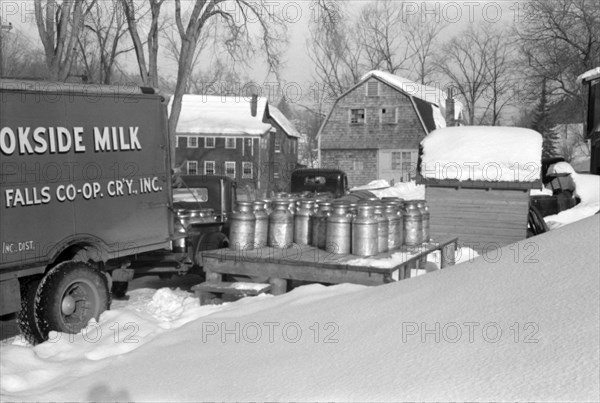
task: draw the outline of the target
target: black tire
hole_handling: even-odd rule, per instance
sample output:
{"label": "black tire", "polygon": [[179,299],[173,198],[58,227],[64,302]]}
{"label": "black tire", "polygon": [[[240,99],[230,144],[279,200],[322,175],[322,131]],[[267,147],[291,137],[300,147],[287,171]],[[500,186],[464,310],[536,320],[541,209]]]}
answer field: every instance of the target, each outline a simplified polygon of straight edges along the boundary
{"label": "black tire", "polygon": [[111,292],[114,297],[120,299],[124,298],[128,289],[129,282],[125,281],[113,281],[112,283]]}
{"label": "black tire", "polygon": [[67,333],[77,333],[86,326],[90,319],[94,318],[97,320],[102,312],[109,309],[111,300],[106,276],[85,262],[66,261],[59,264],[51,269],[45,276],[38,287],[35,300],[35,317],[38,328],[43,339],[47,339],[51,330]]}
{"label": "black tire", "polygon": [[202,268],[202,263],[201,252],[204,251],[226,248],[229,246],[229,240],[227,236],[221,232],[214,232],[205,234],[199,238],[198,243],[196,246],[194,257],[194,264]]}
{"label": "black tire", "polygon": [[35,299],[38,286],[40,282],[40,278],[24,280],[20,283],[21,300],[21,309],[18,314],[17,321],[21,334],[29,343],[34,344],[42,342],[43,338],[38,328],[35,317]]}

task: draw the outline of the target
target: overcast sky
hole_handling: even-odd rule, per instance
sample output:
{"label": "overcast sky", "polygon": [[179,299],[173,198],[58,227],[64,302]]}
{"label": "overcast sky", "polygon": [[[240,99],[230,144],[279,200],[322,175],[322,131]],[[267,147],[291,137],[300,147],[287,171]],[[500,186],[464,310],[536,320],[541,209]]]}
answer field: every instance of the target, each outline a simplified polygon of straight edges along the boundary
{"label": "overcast sky", "polygon": [[[310,20],[315,18],[315,11],[309,0],[285,0],[281,1],[267,1],[272,10],[288,24],[289,45],[285,55],[285,66],[281,77],[283,82],[279,84],[289,100],[293,101],[302,95],[306,100],[316,88],[313,79],[313,67],[307,51],[306,43],[310,38],[308,28]],[[448,22],[448,27],[443,32],[442,41],[458,34],[471,23],[481,21],[491,24],[506,25],[521,17],[525,8],[523,1],[509,0],[499,1],[407,1],[406,13],[415,14],[427,19],[436,18],[441,22]],[[0,0],[2,14],[4,22],[11,22],[14,28],[9,35],[26,35],[36,46],[41,47],[37,29],[33,22],[33,2],[29,0]],[[263,96],[272,91],[277,82],[275,76],[267,74],[267,70],[260,57],[250,63],[250,67],[236,66],[239,71],[244,71],[250,79],[263,87]],[[176,77],[176,65],[171,61],[163,57],[159,63],[159,75]],[[134,52],[119,60],[126,70],[135,71],[136,66]],[[356,13],[368,0],[347,0],[345,3],[351,13]],[[172,2],[167,2],[164,7],[167,14],[173,14]]]}

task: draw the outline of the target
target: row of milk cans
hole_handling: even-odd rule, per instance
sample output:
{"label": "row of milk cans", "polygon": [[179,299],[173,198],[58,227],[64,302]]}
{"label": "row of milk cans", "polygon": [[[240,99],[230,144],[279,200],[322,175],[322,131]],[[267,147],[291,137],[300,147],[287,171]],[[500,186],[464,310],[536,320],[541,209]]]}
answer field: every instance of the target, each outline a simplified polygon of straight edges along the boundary
{"label": "row of milk cans", "polygon": [[334,254],[352,254],[360,256],[371,256],[399,248],[403,245],[416,246],[429,241],[429,211],[425,200],[415,200],[405,201],[399,198],[372,198],[354,203],[341,200],[318,200],[312,199],[278,198],[270,200],[237,201],[237,210],[231,215],[230,234],[230,248],[239,249],[250,249],[267,246],[282,248],[290,247],[294,243],[301,245],[311,245],[328,251]]}

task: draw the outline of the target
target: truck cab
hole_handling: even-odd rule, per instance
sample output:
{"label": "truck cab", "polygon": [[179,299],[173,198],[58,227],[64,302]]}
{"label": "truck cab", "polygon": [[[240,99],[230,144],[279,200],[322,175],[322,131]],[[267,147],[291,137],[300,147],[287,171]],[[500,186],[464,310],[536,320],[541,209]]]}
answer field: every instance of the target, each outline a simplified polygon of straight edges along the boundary
{"label": "truck cab", "polygon": [[326,195],[332,198],[339,198],[349,193],[347,174],[343,171],[338,169],[316,168],[304,168],[293,171],[291,177],[291,193],[296,194]]}

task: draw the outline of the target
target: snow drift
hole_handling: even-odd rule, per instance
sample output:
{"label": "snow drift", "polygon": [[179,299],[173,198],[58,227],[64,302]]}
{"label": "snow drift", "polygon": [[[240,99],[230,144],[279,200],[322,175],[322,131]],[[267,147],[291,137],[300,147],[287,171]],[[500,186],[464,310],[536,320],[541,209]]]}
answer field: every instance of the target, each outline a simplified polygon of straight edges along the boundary
{"label": "snow drift", "polygon": [[[3,401],[267,401],[466,401],[596,401],[599,393],[599,269],[600,217],[596,216],[506,247],[457,266],[407,280],[376,287],[350,285],[301,287],[282,296],[247,298],[221,307],[199,307],[192,296],[166,290],[132,309],[120,308],[103,314],[98,325],[104,335],[94,342],[93,335],[68,336],[33,347],[17,343],[1,346],[1,393]],[[136,343],[125,343],[127,323],[134,327]],[[115,329],[122,329],[116,338]]]}

